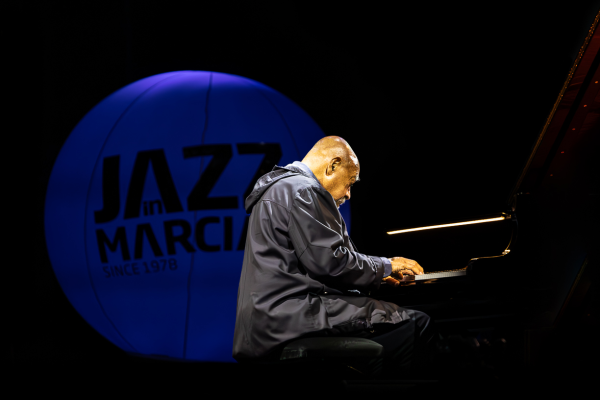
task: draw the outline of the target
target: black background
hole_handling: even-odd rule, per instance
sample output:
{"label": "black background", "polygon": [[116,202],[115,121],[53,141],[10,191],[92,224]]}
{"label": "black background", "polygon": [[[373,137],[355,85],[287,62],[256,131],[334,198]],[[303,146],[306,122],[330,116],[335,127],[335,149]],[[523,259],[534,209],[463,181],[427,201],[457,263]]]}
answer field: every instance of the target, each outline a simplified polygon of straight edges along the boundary
{"label": "black background", "polygon": [[248,2],[164,2],[150,1],[45,3],[21,6],[28,22],[21,31],[31,35],[16,38],[26,72],[37,77],[36,97],[26,94],[23,103],[40,117],[42,128],[26,134],[29,151],[34,148],[35,180],[32,220],[26,226],[28,261],[18,275],[23,287],[16,300],[19,317],[9,356],[18,365],[70,366],[122,360],[122,353],[88,326],[69,304],[54,276],[46,252],[43,230],[44,195],[51,169],[62,144],[81,118],[104,97],[132,82],[151,75],[174,70],[208,70],[241,75],[261,82],[288,96],[313,117],[327,135],[341,135],[352,145],[361,162],[361,182],[354,186],[352,202],[352,238],[363,253],[414,258],[427,269],[459,268],[471,257],[503,247],[502,229],[481,228],[389,238],[385,231],[461,219],[502,211],[509,193],[552,106],[599,7],[597,1],[560,1],[550,2],[456,2],[338,3],[325,6],[296,1]]}

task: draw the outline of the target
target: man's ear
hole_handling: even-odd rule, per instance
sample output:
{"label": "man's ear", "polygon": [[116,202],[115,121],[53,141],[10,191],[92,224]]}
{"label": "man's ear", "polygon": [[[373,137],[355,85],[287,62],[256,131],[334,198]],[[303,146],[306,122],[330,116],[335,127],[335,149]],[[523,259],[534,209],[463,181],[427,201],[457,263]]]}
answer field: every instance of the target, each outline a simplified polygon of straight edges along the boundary
{"label": "man's ear", "polygon": [[335,158],[331,160],[329,164],[327,169],[326,174],[329,175],[333,174],[336,170],[340,168],[341,164],[341,160],[342,161],[340,157],[335,157]]}

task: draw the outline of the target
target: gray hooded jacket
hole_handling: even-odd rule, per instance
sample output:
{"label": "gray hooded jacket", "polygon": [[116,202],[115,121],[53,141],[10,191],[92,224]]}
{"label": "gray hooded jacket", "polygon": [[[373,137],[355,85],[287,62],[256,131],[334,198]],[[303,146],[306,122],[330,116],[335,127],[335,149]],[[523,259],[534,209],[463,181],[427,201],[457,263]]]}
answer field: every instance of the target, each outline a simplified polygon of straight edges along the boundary
{"label": "gray hooded jacket", "polygon": [[251,214],[248,227],[243,264],[239,286],[233,348],[233,357],[238,360],[259,358],[267,354],[278,345],[306,334],[329,336],[349,334],[369,328],[376,323],[398,323],[406,317],[403,309],[393,304],[366,297],[360,293],[378,289],[384,274],[384,263],[381,258],[358,253],[349,238],[345,224],[332,197],[303,164],[295,162],[284,167],[274,167],[273,171],[261,177],[245,202],[246,211]]}

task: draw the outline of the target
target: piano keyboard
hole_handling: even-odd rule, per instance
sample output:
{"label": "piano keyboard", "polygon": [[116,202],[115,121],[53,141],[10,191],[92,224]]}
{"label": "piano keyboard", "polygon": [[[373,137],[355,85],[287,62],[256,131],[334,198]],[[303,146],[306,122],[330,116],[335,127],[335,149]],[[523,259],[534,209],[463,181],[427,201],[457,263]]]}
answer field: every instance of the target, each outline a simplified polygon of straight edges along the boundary
{"label": "piano keyboard", "polygon": [[430,279],[436,279],[441,278],[461,276],[466,275],[466,268],[462,268],[464,269],[450,270],[442,271],[438,271],[430,273],[425,273],[422,275],[418,275],[414,276],[416,281]]}
{"label": "piano keyboard", "polygon": [[467,274],[465,267],[461,269],[440,271],[437,271],[429,273],[425,273],[421,275],[405,275],[401,281],[401,282],[405,282],[422,281],[436,279],[463,276]]}

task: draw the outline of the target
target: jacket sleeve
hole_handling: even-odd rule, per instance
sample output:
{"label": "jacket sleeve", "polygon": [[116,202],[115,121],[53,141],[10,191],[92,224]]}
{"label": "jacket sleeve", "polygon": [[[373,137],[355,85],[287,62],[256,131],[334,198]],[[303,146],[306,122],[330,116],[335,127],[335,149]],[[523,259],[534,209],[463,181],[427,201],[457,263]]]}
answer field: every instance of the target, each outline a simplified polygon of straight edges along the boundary
{"label": "jacket sleeve", "polygon": [[378,288],[384,275],[384,260],[379,257],[362,254],[355,251],[341,232],[341,217],[332,199],[317,193],[313,189],[309,188],[298,193],[295,198],[293,206],[290,212],[289,229],[290,238],[295,252],[302,265],[310,277],[330,287],[342,290],[356,288],[372,290]]}

